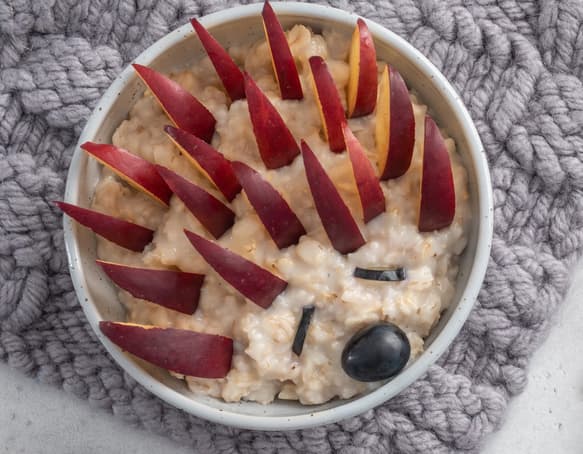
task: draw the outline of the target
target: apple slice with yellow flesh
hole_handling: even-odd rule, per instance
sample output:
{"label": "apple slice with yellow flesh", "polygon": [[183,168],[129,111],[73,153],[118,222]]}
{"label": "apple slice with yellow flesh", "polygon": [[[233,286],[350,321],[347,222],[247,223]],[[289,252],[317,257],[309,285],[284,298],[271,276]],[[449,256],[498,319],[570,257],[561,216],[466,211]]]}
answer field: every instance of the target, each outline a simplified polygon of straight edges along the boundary
{"label": "apple slice with yellow flesh", "polygon": [[164,130],[169,137],[173,142],[182,152],[219,190],[229,202],[233,200],[237,194],[241,191],[241,187],[233,171],[231,162],[227,159],[218,151],[210,145],[199,138],[183,130],[170,126],[165,126]]}
{"label": "apple slice with yellow flesh", "polygon": [[106,239],[124,248],[137,252],[141,252],[153,239],[154,231],[139,225],[95,211],[67,203],[58,201],[54,203],[65,213],[79,223]]}
{"label": "apple slice with yellow flesh", "polygon": [[300,152],[297,142],[286,125],[279,113],[266,96],[248,74],[245,74],[245,87],[248,104],[248,108],[259,152],[264,163],[268,169],[275,169],[290,164]]}
{"label": "apple slice with yellow flesh", "polygon": [[160,176],[152,163],[123,149],[110,144],[101,144],[90,142],[86,142],[81,145],[81,148],[95,158],[102,164],[109,168],[126,181],[137,189],[144,192],[159,202],[167,206],[169,202],[172,192],[168,186]]}
{"label": "apple slice with yellow flesh", "polygon": [[342,254],[353,252],[366,243],[348,207],[341,197],[333,182],[324,169],[313,152],[304,140],[301,144],[304,164],[308,182],[315,204],[318,213],[328,237],[334,248]]}
{"label": "apple slice with yellow flesh", "polygon": [[263,24],[266,38],[270,52],[275,75],[279,86],[282,99],[293,100],[299,100],[303,98],[303,93],[297,68],[292,54],[284,31],[273,9],[268,1],[265,1],[262,13]]}
{"label": "apple slice with yellow flesh", "polygon": [[377,147],[377,152],[379,159],[380,179],[385,180],[399,177],[406,173],[409,168],[413,154],[415,135],[415,119],[408,89],[400,74],[393,67],[385,66],[380,80],[377,106],[375,131]]}
{"label": "apple slice with yellow flesh", "polygon": [[421,185],[421,194],[418,227],[419,231],[426,232],[442,229],[450,225],[455,215],[455,191],[450,158],[446,145],[437,125],[431,117],[426,116],[425,123]]}
{"label": "apple slice with yellow flesh", "polygon": [[345,143],[342,129],[342,125],[346,122],[344,111],[337,88],[324,60],[321,56],[312,56],[309,60],[316,99],[318,104],[324,130],[331,151],[336,152],[342,152],[345,148]]}
{"label": "apple slice with yellow flesh", "polygon": [[152,92],[168,116],[176,126],[208,142],[212,139],[214,133],[216,121],[213,115],[202,103],[176,82],[148,67],[136,63],[132,65],[140,77]]}
{"label": "apple slice with yellow flesh", "polygon": [[193,18],[191,23],[208,55],[232,102],[245,98],[244,81],[243,74],[228,53],[204,27],[199,23],[197,19]]}
{"label": "apple slice with yellow flesh", "polygon": [[184,203],[187,208],[207,230],[216,238],[218,238],[233,225],[235,218],[235,213],[228,207],[212,195],[200,187],[172,171],[162,166],[156,166],[157,171],[180,200]]}
{"label": "apple slice with yellow flesh", "polygon": [[224,378],[230,370],[233,351],[233,339],[223,336],[173,328],[163,328],[155,326],[106,321],[101,321],[99,325],[101,332],[112,342],[123,350],[154,365],[182,375],[203,378]]}
{"label": "apple slice with yellow flesh", "polygon": [[282,249],[297,243],[300,237],[306,232],[302,224],[280,193],[266,180],[256,171],[249,166],[241,162],[233,162],[233,167],[238,178],[243,187],[249,201],[257,213],[262,222],[279,249]]}
{"label": "apple slice with yellow flesh", "polygon": [[217,273],[223,279],[244,296],[262,308],[268,308],[276,297],[287,288],[287,282],[243,257],[227,249],[192,232],[185,230],[185,234],[193,246],[203,258]]}
{"label": "apple slice with yellow flesh", "polygon": [[361,203],[363,214],[364,222],[367,223],[385,211],[385,200],[383,192],[374,170],[373,166],[369,160],[364,149],[345,122],[343,125],[343,131],[348,152],[352,166],[353,172]]}
{"label": "apple slice with yellow flesh", "polygon": [[373,39],[364,20],[359,18],[352,36],[349,58],[349,77],[347,93],[348,109],[348,117],[353,118],[370,114],[375,108],[377,93],[377,72],[376,51]]}
{"label": "apple slice with yellow flesh", "polygon": [[143,299],[167,308],[186,314],[192,315],[197,308],[201,289],[204,279],[204,275],[179,271],[141,268],[97,260],[97,263],[115,284],[137,298]]}

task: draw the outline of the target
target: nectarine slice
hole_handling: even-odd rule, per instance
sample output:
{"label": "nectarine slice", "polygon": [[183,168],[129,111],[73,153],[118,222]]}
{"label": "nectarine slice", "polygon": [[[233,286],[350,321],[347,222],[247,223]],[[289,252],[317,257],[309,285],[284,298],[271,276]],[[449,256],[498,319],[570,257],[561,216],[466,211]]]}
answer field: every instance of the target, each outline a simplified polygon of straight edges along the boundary
{"label": "nectarine slice", "polygon": [[157,171],[176,195],[204,227],[208,231],[217,239],[234,224],[235,213],[228,207],[212,195],[200,187],[172,171],[162,166],[156,166]]}
{"label": "nectarine slice", "polygon": [[141,252],[153,239],[154,232],[148,228],[89,209],[83,208],[67,203],[58,201],[54,203],[65,213],[78,222],[104,238],[124,248],[137,252]]}
{"label": "nectarine slice", "polygon": [[279,86],[282,99],[295,100],[299,100],[303,98],[303,93],[296,65],[292,54],[284,31],[273,9],[268,1],[265,1],[262,13],[263,24],[266,38],[269,48],[275,75]]}
{"label": "nectarine slice", "polygon": [[197,308],[201,288],[204,281],[204,275],[179,271],[171,270],[141,268],[97,260],[97,262],[109,278],[118,286],[137,298],[143,299],[167,308],[186,314],[192,315]]}
{"label": "nectarine slice", "polygon": [[359,18],[352,36],[349,58],[349,79],[347,92],[348,110],[348,117],[353,118],[370,114],[375,108],[377,93],[377,72],[376,51],[373,39],[364,20]]}
{"label": "nectarine slice", "polygon": [[318,213],[328,237],[334,248],[342,254],[347,254],[356,250],[366,243],[348,207],[344,202],[334,184],[317,158],[306,142],[302,140],[301,145],[303,159],[308,182],[315,204]]}
{"label": "nectarine slice", "polygon": [[455,191],[451,165],[449,154],[443,138],[434,120],[426,115],[425,122],[425,130],[424,139],[420,205],[418,227],[420,232],[427,232],[441,229],[450,225],[455,215]]}
{"label": "nectarine slice", "polygon": [[367,223],[385,211],[385,200],[383,192],[373,167],[367,156],[365,151],[346,123],[343,126],[343,130],[345,141],[352,166],[353,172],[361,203],[363,214],[364,222]]}
{"label": "nectarine slice", "polygon": [[249,166],[241,162],[233,162],[233,167],[238,178],[251,204],[257,213],[262,222],[279,249],[285,248],[293,244],[296,244],[301,236],[306,233],[302,224],[280,193],[266,180],[256,171]]}
{"label": "nectarine slice", "polygon": [[287,282],[243,257],[227,249],[192,232],[185,230],[186,235],[194,247],[207,263],[228,283],[244,296],[262,308],[268,308],[276,297],[287,288]]}
{"label": "nectarine slice", "polygon": [[399,177],[406,173],[409,168],[413,153],[415,137],[415,120],[411,102],[406,84],[398,72],[391,67],[385,66],[379,85],[379,92],[377,104],[375,132],[381,180],[385,180]]}
{"label": "nectarine slice", "polygon": [[182,375],[204,378],[224,378],[230,370],[233,351],[233,342],[231,338],[218,335],[172,328],[162,328],[154,326],[106,321],[101,321],[99,325],[101,332],[112,342],[122,349],[154,365]]}
{"label": "nectarine slice", "polygon": [[176,82],[148,67],[138,64],[133,64],[133,66],[139,76],[152,92],[168,116],[176,126],[190,133],[195,135],[209,143],[212,138],[214,133],[216,120],[210,111],[198,100]]}

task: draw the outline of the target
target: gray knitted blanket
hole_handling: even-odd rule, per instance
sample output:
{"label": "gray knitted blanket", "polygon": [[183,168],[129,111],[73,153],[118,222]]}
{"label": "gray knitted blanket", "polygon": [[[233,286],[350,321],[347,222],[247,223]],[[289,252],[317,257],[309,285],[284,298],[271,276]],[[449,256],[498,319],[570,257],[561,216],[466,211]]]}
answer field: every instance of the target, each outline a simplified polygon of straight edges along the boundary
{"label": "gray knitted blanket", "polygon": [[313,430],[273,433],[237,430],[205,422],[164,404],[123,373],[99,344],[88,325],[78,303],[68,273],[59,211],[50,202],[63,196],[66,173],[77,137],[98,99],[118,73],[144,48],[191,17],[203,15],[236,4],[234,0],[0,0],[0,285],[0,359],[27,374],[60,387],[127,421],[195,447],[198,453],[276,452],[327,453],[425,453],[476,452],[484,436],[500,426],[508,400],[525,388],[527,360],[546,331],[551,315],[567,290],[570,271],[583,246],[583,3],[579,0],[454,0],[417,0],[328,1],[330,5],[373,19],[409,40],[439,68],[462,95],[474,119],[486,148],[492,171],[495,202],[495,235],[488,273],[476,307],[454,345],[424,377],[390,402],[361,416]]}

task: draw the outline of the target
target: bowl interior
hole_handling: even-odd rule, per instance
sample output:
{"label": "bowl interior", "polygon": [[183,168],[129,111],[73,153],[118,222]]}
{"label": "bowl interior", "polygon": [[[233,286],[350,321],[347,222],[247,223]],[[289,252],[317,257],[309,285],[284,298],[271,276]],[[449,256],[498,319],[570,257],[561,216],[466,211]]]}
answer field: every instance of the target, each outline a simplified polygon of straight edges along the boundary
{"label": "bowl interior", "polygon": [[[486,164],[477,135],[459,99],[445,81],[423,57],[408,47],[406,43],[381,27],[369,22],[369,26],[375,38],[378,58],[391,64],[399,70],[410,87],[416,90],[437,121],[455,140],[467,168],[473,214],[468,244],[461,261],[454,302],[443,314],[426,343],[426,352],[392,381],[377,390],[350,400],[335,400],[319,406],[305,406],[294,402],[278,401],[266,406],[250,402],[230,404],[213,398],[193,395],[181,381],[172,378],[165,372],[123,354],[101,335],[97,327],[99,320],[124,320],[124,312],[113,287],[95,264],[96,253],[94,234],[65,219],[65,228],[72,276],[82,305],[94,329],[116,360],[147,388],[174,405],[210,420],[247,428],[268,429],[300,428],[333,421],[359,413],[393,396],[417,378],[436,360],[460,329],[477,295],[489,253],[489,237],[491,233],[491,198]],[[114,131],[143,92],[144,86],[128,67],[106,94],[87,125],[80,141],[110,142]],[[176,30],[142,54],[136,61],[166,73],[190,65],[205,54],[190,26],[186,25]],[[224,46],[263,38],[259,5],[251,5],[208,16],[201,21]],[[300,22],[316,31],[333,27],[350,38],[356,17],[342,11],[311,5],[286,3],[277,5],[276,10],[284,28]],[[77,148],[70,171],[65,200],[89,207],[92,194],[100,175],[99,166]]]}

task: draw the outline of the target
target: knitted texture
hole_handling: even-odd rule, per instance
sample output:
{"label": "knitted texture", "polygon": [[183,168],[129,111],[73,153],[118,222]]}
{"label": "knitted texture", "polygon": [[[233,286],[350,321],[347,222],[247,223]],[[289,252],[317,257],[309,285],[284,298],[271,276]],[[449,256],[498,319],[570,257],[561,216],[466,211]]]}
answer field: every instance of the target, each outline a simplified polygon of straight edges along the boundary
{"label": "knitted texture", "polygon": [[452,0],[414,0],[328,1],[329,5],[375,20],[408,40],[437,66],[461,94],[479,130],[491,166],[495,204],[495,232],[489,269],[479,299],[463,330],[443,358],[407,390],[384,405],[361,416],[312,430],[266,433],[232,429],[202,421],[165,404],[120,370],[94,336],[77,301],[69,275],[63,241],[61,214],[50,202],[63,197],[66,174],[77,137],[100,96],[120,71],[147,46],[189,19],[234,5],[232,0],[0,0],[0,273],[0,360],[44,382],[52,383],[129,422],[196,447],[199,453],[273,452],[330,453],[425,453],[476,452],[484,435],[498,428],[509,398],[524,390],[528,359],[545,332],[551,316],[568,288],[569,272],[583,247],[583,83],[583,4],[578,0]]}

